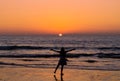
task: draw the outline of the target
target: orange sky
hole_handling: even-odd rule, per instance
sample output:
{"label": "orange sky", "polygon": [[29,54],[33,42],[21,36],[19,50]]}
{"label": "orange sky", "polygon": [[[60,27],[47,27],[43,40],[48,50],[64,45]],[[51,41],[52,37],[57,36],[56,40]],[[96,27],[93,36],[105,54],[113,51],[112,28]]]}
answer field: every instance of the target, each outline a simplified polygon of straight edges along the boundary
{"label": "orange sky", "polygon": [[120,30],[120,0],[0,0],[0,33],[9,34],[9,33],[18,34],[46,34],[50,33],[54,34],[59,33],[93,33],[100,32],[100,33],[107,32],[113,32],[111,33],[118,32],[119,34]]}

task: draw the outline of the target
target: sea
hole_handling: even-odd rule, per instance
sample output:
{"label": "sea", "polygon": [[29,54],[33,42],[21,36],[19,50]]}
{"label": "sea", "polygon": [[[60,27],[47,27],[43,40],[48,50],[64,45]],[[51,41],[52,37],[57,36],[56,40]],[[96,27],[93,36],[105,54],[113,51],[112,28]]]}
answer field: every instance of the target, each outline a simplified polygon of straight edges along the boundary
{"label": "sea", "polygon": [[54,49],[59,51],[61,47],[64,47],[66,51],[67,50],[74,48],[76,49],[72,51],[67,53],[67,60],[68,58],[67,65],[64,67],[67,69],[75,69],[98,70],[112,70],[116,71],[120,70],[120,35],[65,35],[61,36],[55,35],[1,35],[0,38],[0,68],[8,68],[6,67],[15,68],[20,68],[24,67],[31,68],[55,68],[59,60],[59,53],[52,51],[49,49]]}

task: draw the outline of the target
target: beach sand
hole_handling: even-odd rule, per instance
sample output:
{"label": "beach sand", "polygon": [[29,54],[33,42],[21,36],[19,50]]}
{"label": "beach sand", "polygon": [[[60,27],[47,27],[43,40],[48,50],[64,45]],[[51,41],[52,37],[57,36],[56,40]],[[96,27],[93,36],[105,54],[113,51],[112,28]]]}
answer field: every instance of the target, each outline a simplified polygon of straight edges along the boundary
{"label": "beach sand", "polygon": [[60,74],[60,70],[58,70],[58,71],[55,76],[53,72],[54,70],[54,68],[0,68],[0,81],[120,81],[120,71],[111,71],[95,70],[85,70],[69,69],[64,69],[64,74],[61,78]]}

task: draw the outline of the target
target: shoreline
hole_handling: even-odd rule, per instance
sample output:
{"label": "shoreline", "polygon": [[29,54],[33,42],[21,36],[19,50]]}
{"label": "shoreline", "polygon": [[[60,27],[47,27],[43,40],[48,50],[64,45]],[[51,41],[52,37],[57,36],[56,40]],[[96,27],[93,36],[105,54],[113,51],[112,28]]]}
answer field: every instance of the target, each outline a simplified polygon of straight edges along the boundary
{"label": "shoreline", "polygon": [[[96,69],[98,68],[94,69],[90,68],[91,69],[85,68],[69,68],[65,66],[64,69],[65,70],[85,70],[92,71],[90,70],[95,71],[120,71],[119,69],[98,69],[100,68]],[[53,69],[54,71],[55,67],[23,67],[15,66],[17,67],[9,66],[5,67],[7,66],[0,66],[0,69],[7,68],[5,69],[9,68],[13,69],[14,68],[15,69],[16,68],[20,69],[18,68],[27,68],[25,69],[29,68],[33,69],[31,68],[36,69],[44,69],[42,68],[47,69]],[[57,68],[60,70],[61,67]]]}
{"label": "shoreline", "polygon": [[[85,70],[96,70],[111,71],[120,71],[119,64],[119,59],[106,59],[90,58],[81,58],[76,60],[75,58],[73,59],[69,59],[69,61],[67,65],[66,64],[65,69],[70,69]],[[42,68],[40,69],[44,68],[53,69],[56,67],[58,60],[57,58],[53,58],[55,59],[51,58],[52,59],[46,58],[41,59],[37,58],[13,58],[15,59],[11,58],[1,58],[0,61],[0,68]]]}
{"label": "shoreline", "polygon": [[0,68],[0,81],[62,81],[62,78],[65,81],[92,81],[90,80],[95,81],[119,81],[120,79],[120,71],[112,71],[96,70],[84,70],[78,69],[80,70],[76,69],[64,69],[64,74],[61,78],[60,74],[60,70],[59,68],[57,72],[55,76],[53,72],[54,70],[54,68],[19,68],[19,67],[17,68],[13,67],[15,68],[11,68],[5,67],[7,68]]}

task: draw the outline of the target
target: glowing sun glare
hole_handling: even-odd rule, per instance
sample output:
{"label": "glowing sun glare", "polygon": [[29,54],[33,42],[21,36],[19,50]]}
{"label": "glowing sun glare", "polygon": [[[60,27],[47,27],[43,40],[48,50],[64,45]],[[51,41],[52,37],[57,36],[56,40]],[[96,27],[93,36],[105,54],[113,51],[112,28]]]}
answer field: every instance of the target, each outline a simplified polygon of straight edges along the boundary
{"label": "glowing sun glare", "polygon": [[59,35],[60,37],[64,35],[60,33]]}

